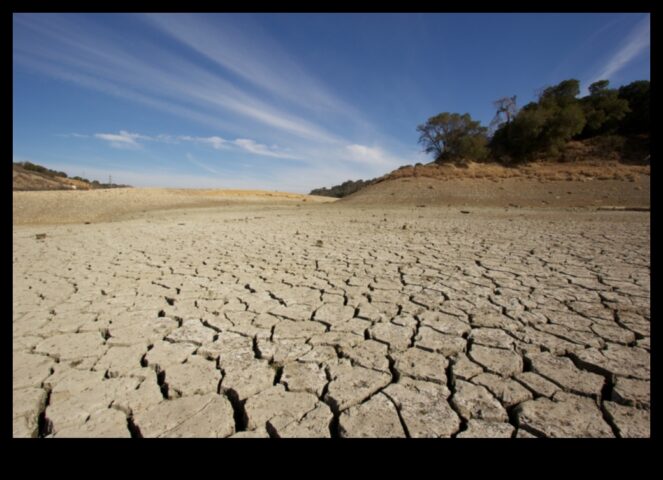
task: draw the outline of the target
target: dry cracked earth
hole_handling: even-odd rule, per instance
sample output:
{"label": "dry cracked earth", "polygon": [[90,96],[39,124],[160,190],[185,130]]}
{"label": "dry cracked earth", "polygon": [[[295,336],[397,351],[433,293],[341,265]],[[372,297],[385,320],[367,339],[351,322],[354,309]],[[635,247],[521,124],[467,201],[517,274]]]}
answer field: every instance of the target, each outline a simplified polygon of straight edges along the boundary
{"label": "dry cracked earth", "polygon": [[244,207],[160,212],[129,220],[85,225],[15,226],[13,233],[13,435],[19,437],[646,437],[650,436],[650,214],[641,212],[535,211],[473,208],[467,215],[454,208],[361,209],[331,205],[296,208]]}

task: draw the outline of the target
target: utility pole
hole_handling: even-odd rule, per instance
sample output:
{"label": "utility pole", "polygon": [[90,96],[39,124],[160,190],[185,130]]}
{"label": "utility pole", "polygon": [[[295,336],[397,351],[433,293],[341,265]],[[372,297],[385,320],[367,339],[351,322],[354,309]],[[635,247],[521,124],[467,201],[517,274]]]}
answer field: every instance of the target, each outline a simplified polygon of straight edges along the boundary
{"label": "utility pole", "polygon": [[109,189],[112,184],[112,177],[109,173]]}

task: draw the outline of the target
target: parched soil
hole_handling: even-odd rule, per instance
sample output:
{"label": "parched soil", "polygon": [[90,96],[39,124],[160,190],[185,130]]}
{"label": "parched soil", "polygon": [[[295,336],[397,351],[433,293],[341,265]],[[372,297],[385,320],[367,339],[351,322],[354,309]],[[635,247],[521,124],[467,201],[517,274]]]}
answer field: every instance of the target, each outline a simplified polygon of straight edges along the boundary
{"label": "parched soil", "polygon": [[[475,207],[353,205],[349,202],[236,203],[203,208],[182,208],[193,196],[156,192],[146,204],[164,207],[163,194],[179,208],[142,213],[88,225],[71,212],[58,218],[71,224],[18,225],[16,207],[13,234],[13,432],[15,437],[646,437],[650,434],[650,213],[589,210]],[[110,191],[90,203],[97,213],[136,211],[129,193]],[[42,205],[42,219],[55,208]],[[58,204],[66,212],[72,196]]]}

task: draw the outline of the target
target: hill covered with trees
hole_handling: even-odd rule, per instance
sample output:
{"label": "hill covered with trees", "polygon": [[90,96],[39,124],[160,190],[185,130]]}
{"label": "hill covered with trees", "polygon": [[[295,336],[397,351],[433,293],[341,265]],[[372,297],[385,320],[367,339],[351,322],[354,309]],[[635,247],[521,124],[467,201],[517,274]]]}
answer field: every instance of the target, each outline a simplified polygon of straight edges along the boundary
{"label": "hill covered with trees", "polygon": [[[506,166],[525,165],[538,161],[573,162],[588,160],[602,160],[634,164],[650,164],[650,82],[646,80],[635,81],[618,89],[610,88],[608,80],[601,80],[590,84],[587,96],[580,97],[580,82],[573,78],[540,90],[536,100],[527,104],[520,109],[516,108],[516,97],[505,97],[494,102],[497,114],[489,127],[482,126],[480,122],[472,119],[469,113],[441,112],[417,127],[419,142],[426,153],[431,154],[434,164],[464,166],[471,162],[490,163]],[[340,198],[351,194],[366,186],[390,177],[393,173],[382,177],[365,181],[347,181],[337,187],[313,189],[310,195],[326,195]],[[409,166],[403,166],[399,169],[403,175]]]}
{"label": "hill covered with trees", "polygon": [[[493,134],[489,137],[487,128],[472,120],[470,115],[445,112],[432,117],[416,128],[420,133],[419,141],[437,163],[458,163],[490,161],[502,164],[524,163],[541,159],[554,160],[563,159],[569,142],[601,138],[593,143],[612,146],[618,153],[630,153],[624,150],[637,145],[640,150],[644,141],[648,149],[650,129],[650,81],[637,81],[617,89],[611,89],[607,80],[596,81],[589,86],[589,95],[579,98],[580,82],[575,79],[568,79],[542,90],[537,101],[529,103],[498,124]],[[496,101],[496,106],[503,100]]]}

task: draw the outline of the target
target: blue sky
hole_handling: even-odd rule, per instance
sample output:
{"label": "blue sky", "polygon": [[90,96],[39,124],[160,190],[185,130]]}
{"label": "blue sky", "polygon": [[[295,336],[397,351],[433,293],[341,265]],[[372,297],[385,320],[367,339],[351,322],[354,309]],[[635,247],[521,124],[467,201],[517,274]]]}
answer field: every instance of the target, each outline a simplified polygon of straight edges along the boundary
{"label": "blue sky", "polygon": [[637,80],[650,78],[650,15],[644,14],[14,14],[13,27],[13,161],[30,161],[87,178],[141,186],[220,188],[249,188],[301,192],[351,179],[376,177],[405,164],[431,161],[421,151],[415,126],[441,111],[468,113],[487,126],[494,114],[493,100],[517,94],[519,107],[535,99],[535,91],[568,78],[579,78],[584,93],[591,82],[605,78],[615,87]]}

